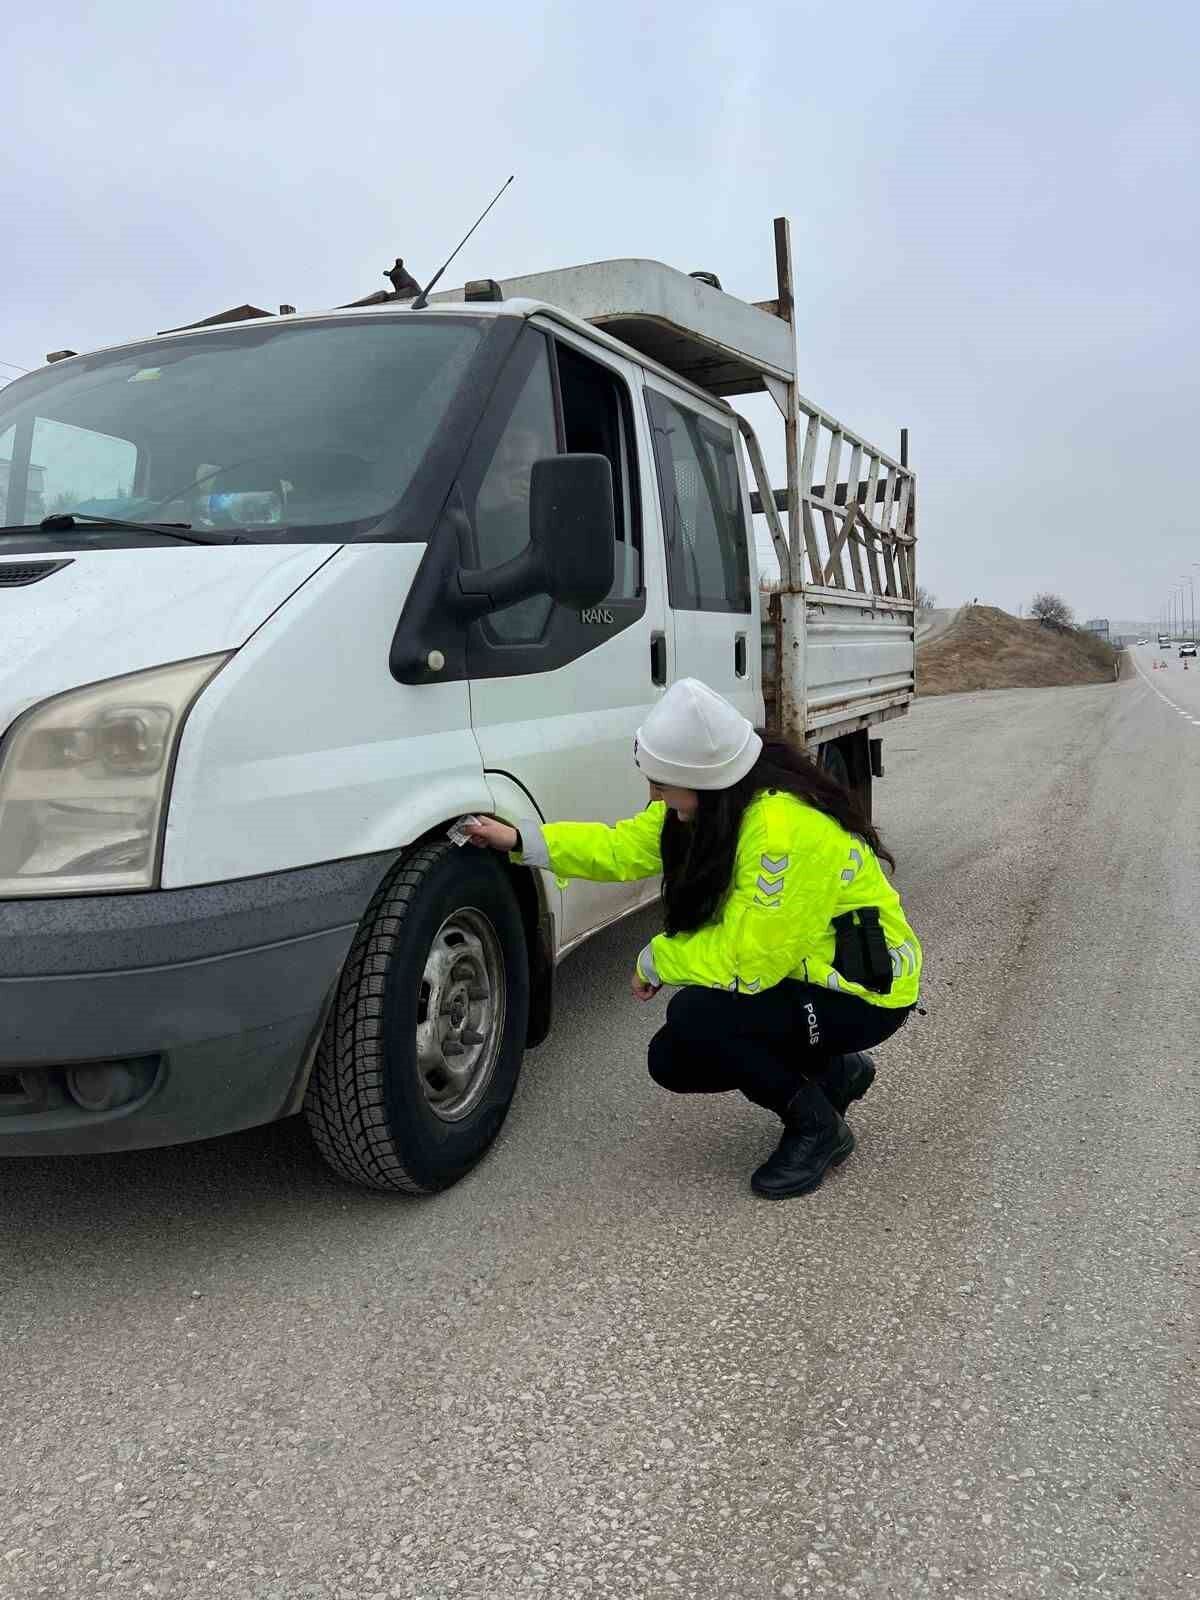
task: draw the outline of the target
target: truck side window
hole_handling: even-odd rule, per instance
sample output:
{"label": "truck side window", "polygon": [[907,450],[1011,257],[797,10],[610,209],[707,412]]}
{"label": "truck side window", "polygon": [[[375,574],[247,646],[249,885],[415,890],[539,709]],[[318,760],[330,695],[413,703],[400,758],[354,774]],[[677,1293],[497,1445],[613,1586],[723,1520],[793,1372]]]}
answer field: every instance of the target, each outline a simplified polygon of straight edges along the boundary
{"label": "truck side window", "polygon": [[750,612],[751,601],[747,535],[732,431],[652,390],[645,390],[654,440],[667,548],[670,605],[675,609],[726,612]]}
{"label": "truck side window", "polygon": [[559,341],[556,345],[566,451],[574,453],[592,453],[606,455],[612,468],[617,539],[614,568],[614,583],[608,600],[633,600],[643,591],[642,538],[629,394],[615,373]]}
{"label": "truck side window", "polygon": [[632,392],[620,373],[575,348],[569,341],[527,324],[509,356],[468,449],[458,477],[458,492],[472,529],[460,542],[459,557],[467,565],[489,567],[512,559],[528,546],[529,496],[533,462],[565,452],[603,454],[609,461],[613,476],[616,542],[613,589],[603,604],[581,609],[555,604],[546,596],[536,596],[470,623],[465,666],[472,680],[554,671],[602,647],[641,621],[647,610]]}
{"label": "truck side window", "polygon": [[[545,340],[539,337],[529,345],[534,355],[510,411],[478,479],[473,518],[479,563],[484,567],[496,566],[517,556],[529,543],[529,502],[531,471],[536,460],[558,454],[554,399],[548,351]],[[491,615],[485,623],[488,631],[504,644],[531,643],[541,638],[553,608],[548,596],[535,596]]]}

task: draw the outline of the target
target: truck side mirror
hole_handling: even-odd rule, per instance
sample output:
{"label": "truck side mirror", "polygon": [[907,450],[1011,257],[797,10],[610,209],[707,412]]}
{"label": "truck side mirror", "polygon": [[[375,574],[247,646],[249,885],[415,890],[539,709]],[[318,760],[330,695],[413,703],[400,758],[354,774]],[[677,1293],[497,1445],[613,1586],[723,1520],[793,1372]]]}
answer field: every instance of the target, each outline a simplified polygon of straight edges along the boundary
{"label": "truck side mirror", "polygon": [[557,603],[577,610],[600,604],[611,592],[614,576],[616,529],[611,464],[604,455],[578,453],[544,458],[533,463],[530,488],[530,544],[517,558],[493,568],[459,573],[458,583],[463,596],[484,601],[487,609],[494,611],[536,595],[547,594]]}
{"label": "truck side mirror", "polygon": [[579,610],[599,604],[609,595],[613,586],[616,534],[611,462],[601,454],[570,454],[538,460],[532,467],[530,499],[530,537],[543,579],[544,591],[560,604]]}

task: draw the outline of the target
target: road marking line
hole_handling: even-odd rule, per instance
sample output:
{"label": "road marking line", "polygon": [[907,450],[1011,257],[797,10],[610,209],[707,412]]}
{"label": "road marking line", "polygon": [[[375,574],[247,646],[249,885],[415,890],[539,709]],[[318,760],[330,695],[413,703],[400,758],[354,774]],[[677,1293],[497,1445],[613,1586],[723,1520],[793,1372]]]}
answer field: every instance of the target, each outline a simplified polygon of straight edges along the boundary
{"label": "road marking line", "polygon": [[1180,706],[1168,697],[1147,674],[1141,666],[1139,660],[1128,651],[1133,662],[1135,669],[1142,680],[1159,698],[1163,704],[1176,711],[1194,727],[1200,727],[1200,718],[1194,717],[1189,709]]}

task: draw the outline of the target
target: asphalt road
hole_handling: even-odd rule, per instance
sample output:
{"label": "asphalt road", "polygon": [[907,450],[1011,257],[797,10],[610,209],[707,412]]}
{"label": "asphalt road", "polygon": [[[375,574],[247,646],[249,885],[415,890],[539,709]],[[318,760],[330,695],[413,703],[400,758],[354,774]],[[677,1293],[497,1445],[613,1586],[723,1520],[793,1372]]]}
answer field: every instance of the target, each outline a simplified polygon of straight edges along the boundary
{"label": "asphalt road", "polygon": [[560,1030],[530,1061],[502,1140],[473,1178],[432,1203],[360,1195],[326,1178],[297,1123],[174,1152],[0,1166],[0,1595],[376,1599],[380,1597],[762,1597],[1170,1600],[1200,1594],[1197,1348],[1197,913],[1200,909],[1200,673],[1148,673],[1119,685],[936,698],[889,732],[878,812],[928,957],[927,1013],[879,1052],[880,1082],[855,1115],[859,1152],[812,1198],[775,1205],[754,1200],[746,1178],[775,1140],[766,1114],[731,1098],[672,1102],[646,1080],[641,1055],[657,1014],[626,999],[625,978],[644,925],[610,933],[563,969]]}

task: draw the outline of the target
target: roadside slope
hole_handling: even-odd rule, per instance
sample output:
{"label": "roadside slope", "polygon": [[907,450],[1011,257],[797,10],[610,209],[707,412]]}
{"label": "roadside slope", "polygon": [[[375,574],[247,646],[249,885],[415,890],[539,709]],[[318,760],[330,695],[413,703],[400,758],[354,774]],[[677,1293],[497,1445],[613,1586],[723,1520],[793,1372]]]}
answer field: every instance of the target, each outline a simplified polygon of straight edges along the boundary
{"label": "roadside slope", "polygon": [[1040,626],[1035,620],[1016,618],[996,607],[963,607],[947,629],[917,646],[917,691],[924,696],[992,689],[1068,686],[1112,681],[1115,652],[1103,641],[1077,631],[1061,632]]}

